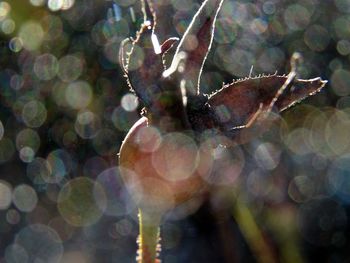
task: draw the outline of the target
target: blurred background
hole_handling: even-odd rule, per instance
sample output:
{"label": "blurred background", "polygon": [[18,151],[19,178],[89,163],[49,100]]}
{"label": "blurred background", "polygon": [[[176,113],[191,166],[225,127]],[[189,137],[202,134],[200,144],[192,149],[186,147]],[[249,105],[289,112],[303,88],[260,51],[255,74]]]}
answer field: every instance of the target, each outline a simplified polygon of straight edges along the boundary
{"label": "blurred background", "polygon": [[[44,263],[48,262],[77,263],[98,263],[135,262],[137,230],[137,210],[121,181],[118,170],[117,155],[121,143],[127,131],[139,117],[142,106],[128,89],[118,62],[118,51],[121,40],[134,35],[143,18],[138,0],[7,0],[0,3],[0,263]],[[189,262],[350,262],[350,216],[349,212],[350,192],[350,0],[226,0],[218,17],[213,46],[205,66],[200,89],[209,94],[232,80],[248,76],[253,65],[252,75],[275,73],[288,74],[290,57],[296,50],[302,54],[303,61],[298,70],[300,78],[321,77],[330,81],[321,92],[281,114],[278,121],[268,132],[245,145],[214,151],[214,171],[209,183],[213,185],[211,194],[201,201],[186,204],[167,216],[162,227],[162,263]],[[170,36],[182,36],[202,0],[156,0],[165,12],[158,14],[162,30],[161,41]]]}

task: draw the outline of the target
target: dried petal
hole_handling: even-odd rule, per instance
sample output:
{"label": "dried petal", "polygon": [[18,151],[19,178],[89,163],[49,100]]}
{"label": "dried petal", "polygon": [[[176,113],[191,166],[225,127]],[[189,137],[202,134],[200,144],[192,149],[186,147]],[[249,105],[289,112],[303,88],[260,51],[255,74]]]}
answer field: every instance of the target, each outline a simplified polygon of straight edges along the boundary
{"label": "dried petal", "polygon": [[[145,16],[145,20],[137,34],[136,38],[132,43],[132,47],[125,64],[121,55],[121,64],[124,69],[130,87],[136,94],[143,103],[147,110],[149,117],[152,115],[152,121],[159,122],[165,117],[170,117],[176,122],[175,126],[188,127],[188,123],[183,103],[181,91],[175,83],[169,78],[163,78],[162,74],[164,70],[163,61],[163,54],[172,47],[177,40],[176,38],[171,38],[160,45],[157,37],[154,33],[154,27],[156,23],[156,17],[150,5],[150,2],[146,1],[143,7]],[[123,53],[123,46],[121,46],[121,54]]]}
{"label": "dried petal", "polygon": [[152,42],[153,28],[149,21],[145,21],[132,44],[132,48],[128,57],[126,66],[129,84],[136,94],[142,100],[146,107],[150,107],[154,102],[153,96],[160,93],[160,88],[157,84],[158,80],[161,78],[163,70],[162,54],[156,54]]}
{"label": "dried petal", "polygon": [[201,72],[212,43],[216,18],[224,0],[205,0],[202,5],[192,20],[180,42],[174,57],[171,68],[176,68],[174,64],[178,63],[179,58],[177,57],[185,52],[184,67],[183,74],[177,79],[185,80],[185,87],[188,94],[199,94],[199,84]]}

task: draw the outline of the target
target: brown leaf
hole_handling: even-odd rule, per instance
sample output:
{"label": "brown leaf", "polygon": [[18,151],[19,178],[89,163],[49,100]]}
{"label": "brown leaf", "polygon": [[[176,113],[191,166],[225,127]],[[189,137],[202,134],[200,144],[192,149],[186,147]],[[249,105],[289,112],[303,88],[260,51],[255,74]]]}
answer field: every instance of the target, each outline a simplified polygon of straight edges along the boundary
{"label": "brown leaf", "polygon": [[[208,103],[215,118],[220,125],[219,129],[227,136],[237,138],[242,133],[249,133],[249,130],[254,130],[254,137],[258,136],[262,132],[267,129],[269,122],[268,120],[271,110],[280,112],[321,90],[326,83],[319,78],[307,80],[298,79],[294,80],[279,94],[283,86],[288,80],[288,76],[283,76],[271,75],[240,80],[224,86],[222,89],[216,92],[209,97]],[[246,137],[244,141],[248,140]]]}

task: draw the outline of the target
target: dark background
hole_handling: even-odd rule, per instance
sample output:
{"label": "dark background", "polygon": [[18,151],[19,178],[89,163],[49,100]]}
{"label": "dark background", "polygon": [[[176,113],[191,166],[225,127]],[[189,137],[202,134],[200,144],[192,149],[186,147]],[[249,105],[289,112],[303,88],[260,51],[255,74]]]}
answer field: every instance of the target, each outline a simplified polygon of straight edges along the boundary
{"label": "dark background", "polygon": [[[123,187],[117,168],[117,153],[125,134],[139,117],[141,107],[129,91],[118,63],[119,43],[133,34],[143,20],[139,2],[134,0],[69,0],[65,1],[25,0],[0,1],[0,136],[0,262],[39,262],[90,263],[134,262],[138,232],[136,208]],[[273,259],[278,262],[349,262],[350,142],[350,73],[349,69],[350,49],[350,0],[302,0],[236,1],[226,0],[218,17],[213,46],[205,66],[201,84],[202,93],[211,93],[232,80],[248,76],[252,65],[254,74],[289,74],[289,58],[296,50],[302,54],[304,60],[298,69],[299,78],[321,77],[330,81],[321,92],[282,114],[279,121],[268,132],[246,144],[216,153],[221,156],[214,174],[212,193],[200,203],[189,204],[168,215],[162,228],[162,262],[269,262]],[[182,35],[201,1],[168,0],[158,2],[167,7],[165,12],[158,15],[162,34],[159,38]],[[229,172],[220,175],[223,166]]]}

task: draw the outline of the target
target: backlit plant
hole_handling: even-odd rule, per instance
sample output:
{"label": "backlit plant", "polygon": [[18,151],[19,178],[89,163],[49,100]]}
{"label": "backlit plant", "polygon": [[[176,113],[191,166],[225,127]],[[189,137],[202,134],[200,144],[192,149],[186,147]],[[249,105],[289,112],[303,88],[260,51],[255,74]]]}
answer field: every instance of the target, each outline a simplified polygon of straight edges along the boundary
{"label": "backlit plant", "polygon": [[[214,160],[213,149],[244,143],[261,134],[274,120],[272,112],[277,113],[283,111],[303,99],[318,92],[327,83],[319,78],[306,80],[296,79],[296,72],[299,56],[296,52],[291,59],[291,72],[287,75],[264,75],[255,77],[251,76],[225,85],[211,95],[202,94],[200,90],[201,75],[204,63],[212,44],[216,18],[224,0],[205,0],[179,42],[177,38],[169,38],[160,45],[157,35],[157,28],[163,26],[157,23],[157,9],[152,0],[142,1],[144,21],[134,39],[124,41],[121,46],[120,61],[129,85],[144,106],[140,120],[136,122],[127,135],[121,147],[119,157],[121,176],[139,208],[140,237],[139,242],[139,262],[152,263],[156,261],[159,237],[159,228],[163,215],[175,207],[206,192],[210,185],[206,180],[211,174]],[[172,54],[171,64],[166,62],[166,53]]]}

